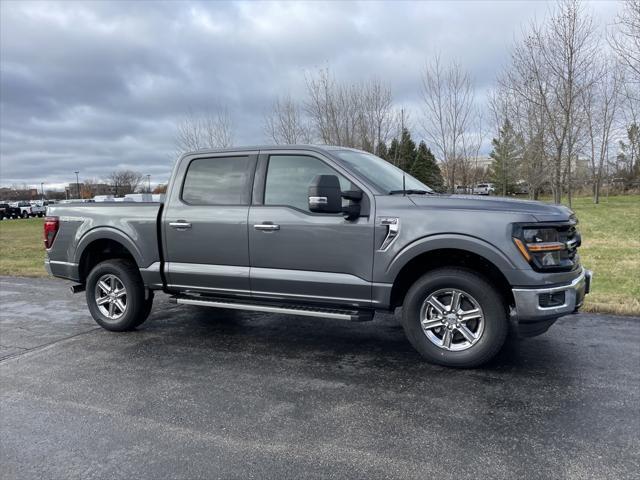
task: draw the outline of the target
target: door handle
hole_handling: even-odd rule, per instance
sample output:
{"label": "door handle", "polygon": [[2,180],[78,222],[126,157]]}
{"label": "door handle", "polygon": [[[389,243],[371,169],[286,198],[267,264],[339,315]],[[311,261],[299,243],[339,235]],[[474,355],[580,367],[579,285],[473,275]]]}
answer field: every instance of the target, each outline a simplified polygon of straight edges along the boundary
{"label": "door handle", "polygon": [[261,224],[257,224],[253,226],[256,230],[265,231],[276,231],[280,229],[280,225],[269,223],[265,223]]}
{"label": "door handle", "polygon": [[192,224],[183,220],[179,220],[175,222],[170,222],[169,225],[173,228],[180,230],[190,229],[192,226]]}

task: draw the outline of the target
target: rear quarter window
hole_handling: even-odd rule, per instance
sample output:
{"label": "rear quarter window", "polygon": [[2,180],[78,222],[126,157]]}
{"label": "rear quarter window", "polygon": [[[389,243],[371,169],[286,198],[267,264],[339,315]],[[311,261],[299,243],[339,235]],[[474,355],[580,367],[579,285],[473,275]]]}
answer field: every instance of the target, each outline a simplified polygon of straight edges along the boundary
{"label": "rear quarter window", "polygon": [[250,160],[248,156],[234,156],[232,157],[219,157],[196,159],[190,162],[185,177],[182,190],[182,200],[186,203],[196,205],[248,205],[249,193]]}

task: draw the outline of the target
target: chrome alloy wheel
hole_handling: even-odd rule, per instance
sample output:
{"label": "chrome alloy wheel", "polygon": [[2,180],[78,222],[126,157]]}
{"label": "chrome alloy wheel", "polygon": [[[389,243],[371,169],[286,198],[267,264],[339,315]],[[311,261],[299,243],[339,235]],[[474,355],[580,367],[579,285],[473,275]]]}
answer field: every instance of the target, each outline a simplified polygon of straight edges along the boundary
{"label": "chrome alloy wheel", "polygon": [[478,342],[483,333],[485,323],[483,311],[478,302],[469,293],[453,288],[439,290],[429,295],[422,305],[420,312],[420,321],[423,332],[433,344],[447,351],[460,351],[468,349]]}
{"label": "chrome alloy wheel", "polygon": [[127,292],[121,280],[113,274],[107,274],[100,277],[95,287],[95,301],[102,315],[110,320],[115,321],[124,315],[127,307]]}

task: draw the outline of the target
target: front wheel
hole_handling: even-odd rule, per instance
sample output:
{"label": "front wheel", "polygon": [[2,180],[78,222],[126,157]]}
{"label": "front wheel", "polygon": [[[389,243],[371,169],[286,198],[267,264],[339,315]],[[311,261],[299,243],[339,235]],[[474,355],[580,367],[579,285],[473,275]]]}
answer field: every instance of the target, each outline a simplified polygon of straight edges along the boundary
{"label": "front wheel", "polygon": [[86,299],[91,315],[98,324],[107,330],[120,332],[134,329],[145,321],[149,314],[152,297],[146,300],[143,282],[136,265],[129,261],[120,259],[103,261],[92,269],[87,279],[86,286]]}
{"label": "front wheel", "polygon": [[403,306],[403,327],[410,342],[422,356],[431,362],[445,366],[469,368],[478,366],[488,361],[500,350],[507,336],[508,326],[506,305],[499,293],[484,277],[472,271],[458,268],[444,268],[431,271],[416,281],[407,293]]}

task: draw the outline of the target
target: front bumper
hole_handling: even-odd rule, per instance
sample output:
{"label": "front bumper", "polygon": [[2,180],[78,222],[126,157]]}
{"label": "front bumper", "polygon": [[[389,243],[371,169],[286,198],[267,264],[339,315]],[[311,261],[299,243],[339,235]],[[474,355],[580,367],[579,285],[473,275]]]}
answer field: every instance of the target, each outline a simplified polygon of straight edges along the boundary
{"label": "front bumper", "polygon": [[[592,274],[589,270],[583,269],[578,276],[570,284],[566,285],[538,288],[516,288],[512,289],[513,295],[515,302],[515,316],[518,323],[537,322],[548,320],[554,320],[560,317],[574,312],[581,307],[585,296],[590,290]],[[544,299],[553,296],[557,298],[562,298],[562,294],[564,297],[561,304],[552,306],[544,306]]]}

